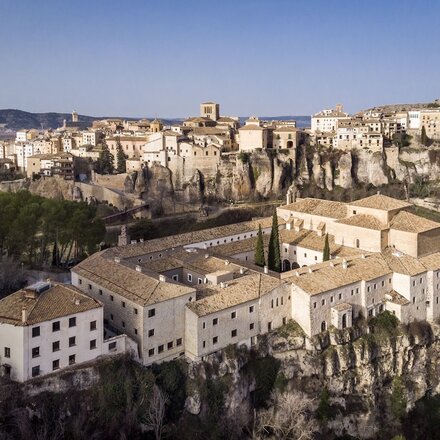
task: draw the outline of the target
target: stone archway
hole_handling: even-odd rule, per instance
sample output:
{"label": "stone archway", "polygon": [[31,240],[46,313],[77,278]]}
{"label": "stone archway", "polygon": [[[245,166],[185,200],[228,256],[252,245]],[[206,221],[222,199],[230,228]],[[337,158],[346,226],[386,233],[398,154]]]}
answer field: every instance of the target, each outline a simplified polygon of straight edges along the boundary
{"label": "stone archway", "polygon": [[290,271],[291,269],[291,264],[289,260],[285,259],[284,261],[283,259],[283,272]]}
{"label": "stone archway", "polygon": [[293,142],[292,140],[288,140],[286,144],[286,147],[290,149],[291,148],[293,148]]}

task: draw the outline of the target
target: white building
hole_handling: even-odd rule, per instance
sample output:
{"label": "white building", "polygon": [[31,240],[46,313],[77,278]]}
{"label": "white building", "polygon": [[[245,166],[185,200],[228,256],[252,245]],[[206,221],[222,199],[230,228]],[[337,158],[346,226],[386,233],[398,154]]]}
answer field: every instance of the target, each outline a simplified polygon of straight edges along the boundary
{"label": "white building", "polygon": [[103,316],[103,305],[72,286],[44,282],[40,282],[6,297],[0,301],[0,364],[4,373],[13,380],[22,382],[35,377],[45,375],[75,365],[95,360],[99,356],[126,352],[130,346],[125,335],[104,341]]}

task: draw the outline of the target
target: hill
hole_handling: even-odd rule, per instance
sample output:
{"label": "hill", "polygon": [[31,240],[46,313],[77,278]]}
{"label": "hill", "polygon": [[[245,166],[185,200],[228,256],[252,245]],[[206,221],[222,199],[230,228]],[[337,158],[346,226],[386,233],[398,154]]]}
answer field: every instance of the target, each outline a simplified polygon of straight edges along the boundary
{"label": "hill", "polygon": [[440,99],[437,99],[428,103],[419,103],[397,104],[389,104],[378,106],[365,110],[365,111],[374,110],[379,110],[385,112],[403,111],[407,111],[413,109],[423,109],[436,108],[440,108]]}

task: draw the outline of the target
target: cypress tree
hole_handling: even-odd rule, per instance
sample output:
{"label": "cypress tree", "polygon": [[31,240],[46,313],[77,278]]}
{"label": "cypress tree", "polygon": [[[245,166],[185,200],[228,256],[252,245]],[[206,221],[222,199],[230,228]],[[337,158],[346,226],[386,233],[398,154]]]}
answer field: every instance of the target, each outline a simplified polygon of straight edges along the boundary
{"label": "cypress tree", "polygon": [[116,159],[117,165],[116,169],[117,173],[125,173],[126,171],[126,161],[127,157],[123,151],[123,149],[120,141],[118,138],[117,145],[117,150]]}
{"label": "cypress tree", "polygon": [[268,253],[268,265],[269,269],[273,271],[280,272],[281,270],[281,264],[280,249],[279,236],[277,215],[275,210],[273,215],[271,235],[270,234]]}
{"label": "cypress tree", "polygon": [[264,267],[265,265],[264,245],[263,236],[262,232],[261,225],[259,225],[258,237],[257,242],[255,253],[255,263],[257,266]]}
{"label": "cypress tree", "polygon": [[328,237],[328,234],[326,234],[325,238],[325,242],[323,252],[323,261],[326,261],[330,260],[330,249]]}
{"label": "cypress tree", "polygon": [[114,157],[112,153],[110,151],[107,145],[104,140],[102,145],[102,149],[98,161],[97,159],[96,167],[96,171],[101,174],[112,174],[114,170]]}
{"label": "cypress tree", "polygon": [[429,140],[428,135],[427,137],[426,131],[424,125],[422,126],[421,135],[421,142],[424,146],[428,146]]}

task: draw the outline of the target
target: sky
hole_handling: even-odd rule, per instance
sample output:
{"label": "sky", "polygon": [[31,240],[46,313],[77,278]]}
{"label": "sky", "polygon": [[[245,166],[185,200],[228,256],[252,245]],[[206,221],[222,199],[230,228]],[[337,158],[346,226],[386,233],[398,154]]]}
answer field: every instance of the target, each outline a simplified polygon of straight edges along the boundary
{"label": "sky", "polygon": [[440,97],[440,0],[219,0],[215,1],[197,0],[0,0],[0,108],[14,108],[35,112],[69,112],[75,109],[81,114],[96,116],[185,117],[198,114],[200,102],[218,101],[222,115],[308,115],[341,102],[349,113],[381,104],[394,103],[429,102]]}

